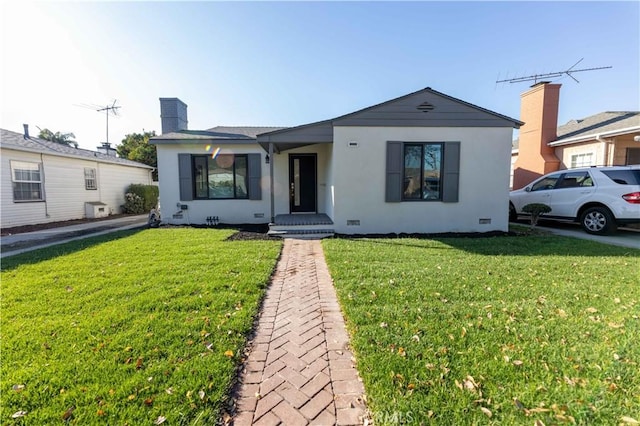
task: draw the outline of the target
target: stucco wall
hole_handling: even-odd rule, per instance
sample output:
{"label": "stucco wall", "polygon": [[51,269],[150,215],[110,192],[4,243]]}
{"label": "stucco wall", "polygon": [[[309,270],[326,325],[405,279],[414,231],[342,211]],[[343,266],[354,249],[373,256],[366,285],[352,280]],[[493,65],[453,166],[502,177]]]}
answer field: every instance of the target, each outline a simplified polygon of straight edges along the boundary
{"label": "stucco wall", "polygon": [[[106,204],[110,214],[121,213],[120,207],[124,202],[124,192],[131,183],[152,184],[150,169],[139,168],[66,157],[46,155],[2,149],[2,205],[1,224],[2,228],[25,225],[85,218],[85,202],[100,201]],[[13,160],[40,163],[43,172],[45,201],[31,202],[14,202],[13,197],[12,179],[10,163]],[[95,168],[97,177],[98,190],[87,190],[85,187],[84,168]]]}
{"label": "stucco wall", "polygon": [[[512,128],[481,128],[335,127],[333,150],[333,180],[335,203],[333,216],[336,232],[347,234],[419,232],[423,233],[508,231],[508,192]],[[385,193],[386,141],[433,142],[461,141],[459,199],[458,203],[419,202],[385,203]],[[347,220],[360,220],[360,226],[347,226]],[[480,219],[491,219],[491,224],[479,224]],[[349,142],[358,142],[358,148],[349,147]]]}
{"label": "stucco wall", "polygon": [[571,168],[571,158],[573,155],[593,153],[593,165],[605,165],[605,159],[606,155],[605,150],[605,144],[597,141],[593,141],[591,142],[555,147],[556,156],[561,160],[560,169],[566,169]]}
{"label": "stucco wall", "polygon": [[[194,154],[201,155],[206,153],[204,144],[190,144],[172,145],[162,144],[157,146],[161,212],[162,221],[172,224],[206,224],[207,216],[218,216],[221,223],[237,224],[250,223],[268,223],[270,216],[269,189],[269,165],[265,164],[265,152],[258,144],[238,144],[221,146],[220,154],[240,154],[261,153],[261,176],[262,200],[239,199],[229,200],[204,200],[180,201],[179,184],[178,154]],[[181,218],[174,218],[173,215],[179,211],[178,204],[188,205]],[[277,191],[281,192],[284,189],[280,187]]]}

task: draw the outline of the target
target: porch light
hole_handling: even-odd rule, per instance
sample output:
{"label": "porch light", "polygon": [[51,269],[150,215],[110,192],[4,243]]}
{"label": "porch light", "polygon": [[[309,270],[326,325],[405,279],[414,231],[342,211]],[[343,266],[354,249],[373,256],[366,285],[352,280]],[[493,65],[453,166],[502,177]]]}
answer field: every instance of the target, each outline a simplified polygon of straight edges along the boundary
{"label": "porch light", "polygon": [[269,164],[270,162],[270,158],[268,154],[265,157],[265,164]]}

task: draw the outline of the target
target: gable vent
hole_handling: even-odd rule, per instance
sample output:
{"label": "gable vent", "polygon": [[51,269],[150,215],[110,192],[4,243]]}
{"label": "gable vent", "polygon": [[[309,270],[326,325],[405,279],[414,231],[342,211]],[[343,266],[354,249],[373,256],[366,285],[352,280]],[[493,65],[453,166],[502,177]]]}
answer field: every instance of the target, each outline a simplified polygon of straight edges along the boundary
{"label": "gable vent", "polygon": [[419,110],[426,113],[434,109],[435,107],[431,104],[429,102],[425,102],[421,104],[416,108]]}

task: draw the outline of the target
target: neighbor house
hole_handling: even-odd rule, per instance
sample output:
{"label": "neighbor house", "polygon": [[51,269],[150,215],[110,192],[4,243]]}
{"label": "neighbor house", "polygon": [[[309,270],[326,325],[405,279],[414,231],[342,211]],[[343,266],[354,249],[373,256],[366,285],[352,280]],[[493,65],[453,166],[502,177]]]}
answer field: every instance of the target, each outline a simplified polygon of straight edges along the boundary
{"label": "neighbor house", "polygon": [[6,228],[18,226],[76,219],[102,217],[121,212],[126,189],[131,183],[144,184],[153,184],[151,175],[152,167],[115,156],[115,151],[107,146],[101,147],[103,153],[73,147],[36,138],[29,135],[28,126],[25,125],[24,134],[0,129],[1,181],[1,227]]}
{"label": "neighbor house", "polygon": [[348,114],[322,121],[289,128],[239,127],[216,127],[206,130],[187,130],[187,105],[177,98],[161,98],[162,134],[149,141],[157,146],[162,221],[173,224],[202,224],[219,222],[232,224],[271,223],[271,232],[287,234],[336,232],[346,234],[477,232],[508,230],[508,204],[509,160],[513,130],[521,125],[519,121],[452,97],[428,88]]}
{"label": "neighbor house", "polygon": [[518,190],[544,174],[563,169],[598,165],[602,166],[640,164],[640,111],[607,111],[579,120],[571,120],[567,124],[557,127],[560,85],[540,82],[521,95],[521,120],[525,122],[520,131],[519,138],[514,142],[512,152],[512,188]]}

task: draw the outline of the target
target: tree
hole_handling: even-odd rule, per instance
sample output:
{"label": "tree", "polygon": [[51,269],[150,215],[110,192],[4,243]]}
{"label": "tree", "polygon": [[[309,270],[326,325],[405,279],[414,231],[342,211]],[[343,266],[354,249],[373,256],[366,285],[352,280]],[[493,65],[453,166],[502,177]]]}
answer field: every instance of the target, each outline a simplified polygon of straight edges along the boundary
{"label": "tree", "polygon": [[149,143],[149,138],[156,136],[155,131],[143,131],[143,133],[135,133],[127,134],[120,145],[116,146],[117,154],[122,158],[126,158],[130,160],[135,161],[154,167],[153,176],[154,181],[158,179],[157,172],[157,153],[156,146]]}
{"label": "tree", "polygon": [[78,143],[74,140],[75,136],[73,133],[69,133],[53,132],[47,128],[42,129],[38,128],[40,131],[38,138],[57,143],[68,146],[73,146],[76,148],[78,147]]}

